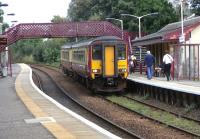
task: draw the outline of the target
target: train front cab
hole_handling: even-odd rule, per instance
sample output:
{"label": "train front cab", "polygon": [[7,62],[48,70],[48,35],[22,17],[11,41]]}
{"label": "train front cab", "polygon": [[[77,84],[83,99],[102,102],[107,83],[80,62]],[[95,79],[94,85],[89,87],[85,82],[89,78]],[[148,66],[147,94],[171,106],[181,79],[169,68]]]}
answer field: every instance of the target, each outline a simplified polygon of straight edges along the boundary
{"label": "train front cab", "polygon": [[127,47],[124,43],[116,44],[109,43],[107,44],[97,44],[92,46],[92,50],[91,71],[91,76],[93,80],[93,88],[97,89],[97,91],[104,91],[108,92],[121,91],[126,88],[126,79],[128,75],[127,51]]}

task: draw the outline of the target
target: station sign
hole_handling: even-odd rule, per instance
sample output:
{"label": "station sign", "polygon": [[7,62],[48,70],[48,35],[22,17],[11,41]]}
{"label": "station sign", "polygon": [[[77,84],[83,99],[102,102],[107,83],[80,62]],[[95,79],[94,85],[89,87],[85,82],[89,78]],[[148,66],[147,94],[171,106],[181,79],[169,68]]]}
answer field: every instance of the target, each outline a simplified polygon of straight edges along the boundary
{"label": "station sign", "polygon": [[0,35],[0,45],[7,45],[7,37],[3,35]]}
{"label": "station sign", "polygon": [[179,38],[179,43],[184,43],[185,41],[185,36],[183,35],[182,34]]}

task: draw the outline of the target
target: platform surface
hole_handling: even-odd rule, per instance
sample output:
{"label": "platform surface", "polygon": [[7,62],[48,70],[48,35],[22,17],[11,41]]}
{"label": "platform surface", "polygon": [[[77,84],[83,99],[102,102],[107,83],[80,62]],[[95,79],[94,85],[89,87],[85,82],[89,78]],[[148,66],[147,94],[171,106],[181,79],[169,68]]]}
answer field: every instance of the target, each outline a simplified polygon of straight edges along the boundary
{"label": "platform surface", "polygon": [[135,74],[130,74],[127,79],[136,82],[149,85],[158,87],[163,88],[169,89],[182,92],[191,94],[200,95],[200,81],[183,80],[173,80],[167,81],[166,78],[162,77],[163,78],[158,77],[154,77],[150,80],[149,81],[145,75]]}
{"label": "platform surface", "polygon": [[[13,93],[21,104],[23,108],[31,112],[26,111],[33,117],[27,117],[21,118],[21,122],[26,125],[39,126],[47,133],[46,138],[53,138],[53,137],[61,139],[107,139],[109,138],[120,139],[120,137],[116,136],[95,124],[78,115],[72,111],[63,106],[48,96],[43,92],[37,88],[32,79],[32,72],[31,68],[27,65],[23,64],[18,64],[18,66],[15,66],[14,69],[20,71],[15,81],[15,91],[12,87]],[[13,103],[10,99],[10,104]],[[34,137],[37,138],[44,138],[42,137]],[[31,129],[26,129],[30,131],[31,133]],[[8,83],[2,81],[6,84]],[[20,70],[18,69],[20,66]],[[23,138],[23,136],[20,137]],[[36,134],[38,133],[33,133]]]}
{"label": "platform surface", "polygon": [[23,120],[26,119],[33,119],[34,117],[28,110],[20,99],[17,95],[15,89],[15,80],[20,71],[21,70],[19,66],[15,65],[13,67],[13,77],[9,77],[9,76],[4,78],[0,77],[0,139],[50,139],[54,139],[55,137],[45,128],[39,123],[32,124],[28,124]]}

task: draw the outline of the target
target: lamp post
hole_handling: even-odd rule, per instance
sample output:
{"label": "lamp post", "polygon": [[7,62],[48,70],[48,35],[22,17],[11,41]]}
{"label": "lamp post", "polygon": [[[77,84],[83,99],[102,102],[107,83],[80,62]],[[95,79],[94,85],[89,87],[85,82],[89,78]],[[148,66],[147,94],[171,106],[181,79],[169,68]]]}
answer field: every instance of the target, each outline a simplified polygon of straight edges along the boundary
{"label": "lamp post", "polygon": [[11,13],[7,14],[7,16],[14,16],[16,14],[14,13]]}
{"label": "lamp post", "polygon": [[9,5],[7,4],[0,4],[0,7],[7,6]]}
{"label": "lamp post", "polygon": [[15,22],[16,23],[19,21],[15,20],[14,20],[10,22],[12,22],[11,28],[12,27],[13,27]]}
{"label": "lamp post", "polygon": [[120,14],[123,16],[129,16],[137,18],[139,20],[139,24],[138,22],[139,26],[138,24],[139,28],[139,38],[141,38],[141,19],[144,17],[152,15],[156,15],[159,13],[157,12],[153,13],[146,14],[142,16],[137,16],[130,14]]}
{"label": "lamp post", "polygon": [[[121,14],[121,16],[130,16],[138,19],[139,35],[139,38],[141,38],[141,19],[144,17],[152,15],[156,15],[159,13],[157,12],[153,13],[151,13],[140,16],[136,16],[131,14]],[[140,74],[142,74],[142,68],[141,55],[142,51],[141,46],[139,46],[140,54]]]}
{"label": "lamp post", "polygon": [[[2,34],[2,23],[0,21],[0,34]],[[0,7],[5,7],[9,5],[7,4],[2,4],[1,2]],[[0,16],[1,16],[1,15],[0,14]]]}
{"label": "lamp post", "polygon": [[[0,61],[0,65],[1,63],[0,67],[2,64],[2,72],[4,77],[7,76],[7,72],[6,61],[6,52],[2,52],[4,53],[0,53],[0,58],[1,56]],[[0,35],[2,35],[2,23],[0,20]],[[1,2],[0,7],[5,7],[9,5],[7,4],[2,4]],[[2,16],[1,14],[0,16]]]}
{"label": "lamp post", "polygon": [[[9,64],[10,70],[10,75],[12,78],[12,71],[11,58],[12,57],[11,54],[10,50],[9,50],[7,46],[5,49],[5,57],[6,63],[10,63]],[[8,14],[6,15],[8,16],[15,16],[15,13],[10,13]],[[16,21],[11,21],[13,24],[10,26],[13,27],[11,26],[15,24],[13,23],[18,21]],[[5,68],[7,71],[8,68],[7,69],[8,64],[4,65],[6,66]],[[7,72],[6,72],[5,76],[7,76]],[[9,57],[10,57],[10,58],[9,59]],[[8,62],[8,61],[9,61],[10,62]]]}
{"label": "lamp post", "polygon": [[123,25],[123,20],[114,18],[105,18],[108,20],[115,20],[120,22],[121,26],[121,37],[123,41],[124,38]]}
{"label": "lamp post", "polygon": [[180,3],[181,7],[181,35],[179,39],[180,44],[181,43],[184,43],[185,41],[184,31],[184,27],[183,22],[184,22],[183,15],[183,0],[180,0],[181,4]]}

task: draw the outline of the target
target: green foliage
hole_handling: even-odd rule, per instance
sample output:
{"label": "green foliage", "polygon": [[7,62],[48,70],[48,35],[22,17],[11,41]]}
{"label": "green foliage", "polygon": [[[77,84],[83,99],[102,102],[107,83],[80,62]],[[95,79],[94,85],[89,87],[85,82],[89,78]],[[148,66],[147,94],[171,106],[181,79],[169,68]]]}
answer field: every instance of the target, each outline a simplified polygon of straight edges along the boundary
{"label": "green foliage", "polygon": [[5,23],[3,23],[2,30],[4,33],[6,29],[9,28],[9,24]]}
{"label": "green foliage", "polygon": [[132,100],[126,99],[128,98],[114,96],[110,96],[106,98],[114,103],[127,108],[129,109],[137,112],[148,117],[150,117],[159,121],[166,124],[167,125],[176,126],[187,131],[200,135],[200,127],[199,123],[193,122],[193,121],[182,118],[179,118],[176,116],[167,112],[156,109],[142,104]]}
{"label": "green foliage", "polygon": [[69,18],[70,19],[74,21],[81,21],[89,18],[90,16],[90,10],[89,10],[91,7],[91,0],[71,0],[71,2],[69,6],[71,8],[68,11],[69,14],[67,15],[70,15]]}
{"label": "green foliage", "polygon": [[197,108],[197,104],[193,103],[189,105],[185,105],[185,112],[187,113]]}
{"label": "green foliage", "polygon": [[[115,1],[109,0],[72,0],[69,7],[68,14],[69,19],[73,21],[92,20],[105,20],[106,17],[120,18],[124,20],[124,28],[130,31],[137,32],[138,30],[138,19],[129,17],[121,17],[120,14],[125,13],[132,14],[137,16],[141,16],[146,14],[155,12],[159,12],[159,15],[155,16],[149,16],[142,19],[142,31],[145,32],[150,33],[154,32],[158,30],[167,24],[178,20],[178,15],[176,14],[174,9],[171,3],[170,3],[166,0],[119,0]],[[114,23],[119,25],[119,22]]]}
{"label": "green foliage", "polygon": [[66,22],[68,20],[64,17],[62,17],[58,15],[55,15],[51,21],[53,23],[59,23]]}
{"label": "green foliage", "polygon": [[19,41],[11,47],[14,55],[14,61],[17,62],[26,62],[30,63],[33,62],[37,62],[42,63],[40,62],[47,63],[52,63],[59,62],[60,60],[60,46],[61,46],[67,42],[67,40],[65,39],[48,39],[44,41],[43,39],[29,39],[27,40],[21,40]]}
{"label": "green foliage", "polygon": [[[0,11],[0,23],[4,22],[3,21],[3,16],[4,12],[1,8]],[[1,5],[1,1],[0,3]]]}
{"label": "green foliage", "polygon": [[40,62],[44,62],[44,57],[43,52],[44,54],[44,48],[42,46],[38,46],[34,49],[33,54],[33,56],[34,60]]}
{"label": "green foliage", "polygon": [[191,4],[192,10],[196,15],[200,16],[200,0],[191,0]]}

